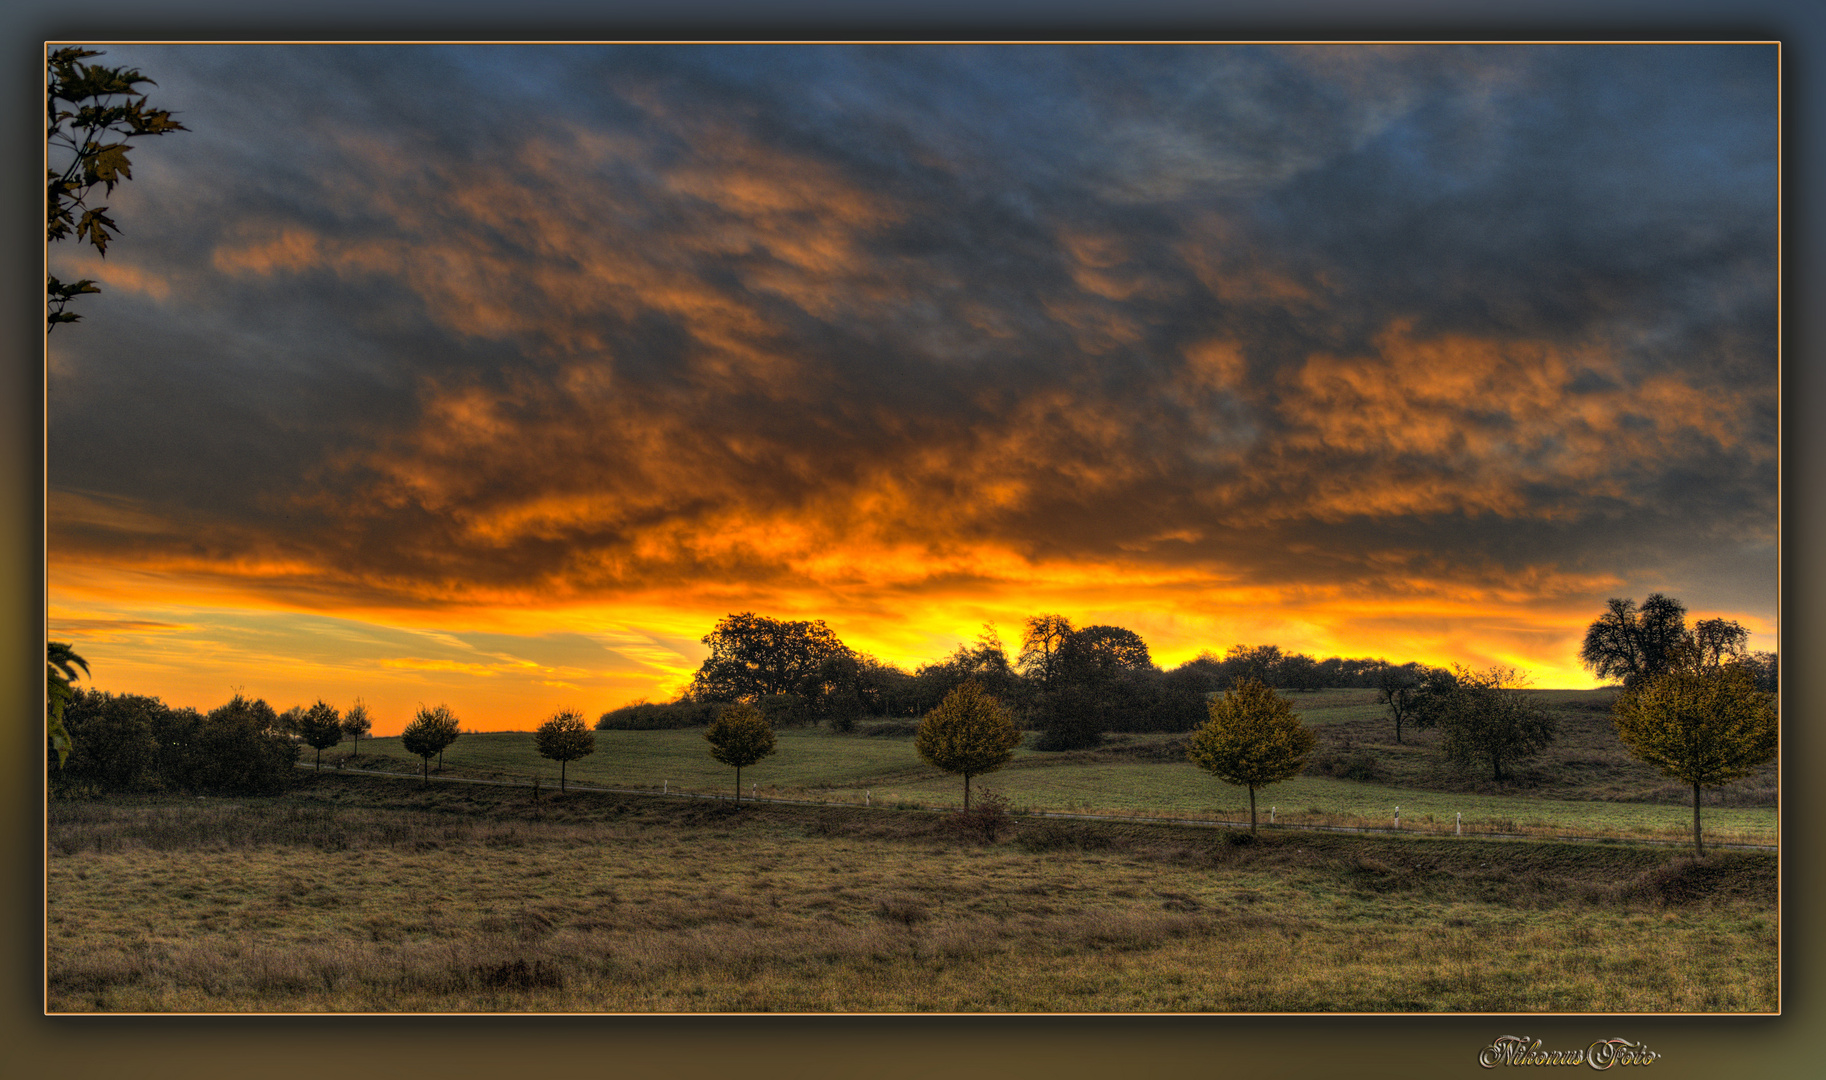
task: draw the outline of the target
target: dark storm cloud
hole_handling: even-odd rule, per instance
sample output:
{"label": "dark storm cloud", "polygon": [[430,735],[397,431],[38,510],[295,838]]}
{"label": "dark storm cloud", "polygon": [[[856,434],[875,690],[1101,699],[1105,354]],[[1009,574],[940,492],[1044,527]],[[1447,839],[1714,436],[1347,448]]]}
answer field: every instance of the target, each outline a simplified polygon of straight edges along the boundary
{"label": "dark storm cloud", "polygon": [[697,581],[809,590],[859,580],[902,589],[998,573],[980,554],[1137,567],[1222,566],[1239,578],[1398,588],[1455,580],[1468,589],[1527,573],[1632,581],[1696,543],[1742,547],[1773,589],[1776,151],[1774,53],[1767,47],[377,47],[123,47],[111,59],[143,66],[192,130],[143,151],[116,205],[126,226],[86,322],[52,341],[52,529],[71,555],[237,577],[295,595],[428,603],[580,598]]}

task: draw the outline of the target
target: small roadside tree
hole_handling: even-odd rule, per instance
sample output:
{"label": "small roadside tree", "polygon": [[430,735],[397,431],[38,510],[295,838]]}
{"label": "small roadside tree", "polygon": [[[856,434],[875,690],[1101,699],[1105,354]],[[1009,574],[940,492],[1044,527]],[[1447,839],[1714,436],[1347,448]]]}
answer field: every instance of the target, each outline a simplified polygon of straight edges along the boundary
{"label": "small roadside tree", "polygon": [[716,760],[736,769],[736,802],[740,801],[740,773],[743,768],[753,765],[776,751],[774,728],[758,710],[748,703],[739,703],[725,711],[710,724],[705,736],[710,745],[709,754]]}
{"label": "small roadside tree", "polygon": [[316,752],[315,770],[320,771],[322,750],[333,746],[340,742],[344,734],[341,719],[336,709],[319,699],[308,709],[302,711],[295,721],[295,729],[304,742],[313,747]]}
{"label": "small roadside tree", "polygon": [[595,739],[581,712],[574,709],[562,709],[537,728],[534,734],[536,748],[542,757],[560,762],[561,768],[561,794],[566,788],[566,771],[569,761],[585,757],[595,751]]}
{"label": "small roadside tree", "polygon": [[434,709],[421,706],[418,712],[402,733],[402,745],[407,752],[421,757],[424,762],[424,779],[428,782],[430,758],[438,755],[442,769],[442,753],[459,735],[457,719],[445,705],[441,704]]}
{"label": "small roadside tree", "polygon": [[1552,743],[1558,730],[1555,717],[1523,692],[1527,679],[1515,669],[1495,667],[1483,672],[1455,668],[1452,686],[1438,697],[1437,721],[1442,733],[1439,748],[1442,756],[1462,764],[1489,763],[1494,781],[1507,780],[1504,766],[1536,755]]}
{"label": "small roadside tree", "polygon": [[1023,735],[1007,711],[976,682],[972,679],[957,686],[921,722],[915,735],[915,749],[924,761],[946,772],[964,775],[964,810],[970,808],[970,781],[973,776],[996,771],[1008,763]]}
{"label": "small roadside tree", "polygon": [[342,717],[342,731],[355,742],[354,756],[359,757],[359,739],[370,734],[372,729],[372,718],[361,698],[358,697],[347,713]]}
{"label": "small roadside tree", "polygon": [[1209,720],[1191,733],[1186,753],[1192,762],[1225,783],[1249,788],[1252,832],[1256,832],[1256,789],[1290,778],[1302,769],[1316,748],[1316,737],[1299,719],[1289,703],[1259,679],[1245,678],[1218,700],[1209,703]]}
{"label": "small roadside tree", "polygon": [[1756,672],[1745,663],[1704,664],[1698,649],[1692,649],[1675,669],[1625,690],[1613,703],[1613,723],[1619,738],[1637,758],[1658,768],[1662,773],[1690,784],[1693,792],[1693,836],[1696,856],[1703,856],[1700,810],[1700,788],[1719,785],[1750,774],[1776,756],[1779,746],[1777,714],[1772,696],[1758,689]]}

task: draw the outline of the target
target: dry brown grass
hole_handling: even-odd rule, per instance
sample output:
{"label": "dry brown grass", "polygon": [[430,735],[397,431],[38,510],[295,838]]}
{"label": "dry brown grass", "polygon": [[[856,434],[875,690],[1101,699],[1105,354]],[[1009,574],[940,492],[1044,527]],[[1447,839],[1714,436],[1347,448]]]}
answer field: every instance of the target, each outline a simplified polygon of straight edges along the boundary
{"label": "dry brown grass", "polygon": [[936,815],[569,796],[530,804],[522,792],[440,792],[328,776],[283,801],[58,803],[51,808],[48,1004],[53,1011],[1663,1011],[1768,1011],[1776,1006],[1774,860],[1757,854],[1670,862],[1664,853],[1564,845],[1282,835],[1251,842],[1208,831],[1144,825],[1025,821],[1001,844],[962,839]]}

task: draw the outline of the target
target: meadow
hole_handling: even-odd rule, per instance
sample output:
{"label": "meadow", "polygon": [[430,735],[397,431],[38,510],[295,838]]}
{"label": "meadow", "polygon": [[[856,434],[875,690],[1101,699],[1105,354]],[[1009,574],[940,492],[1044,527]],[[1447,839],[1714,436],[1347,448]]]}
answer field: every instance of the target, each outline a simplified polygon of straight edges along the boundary
{"label": "meadow", "polygon": [[[1400,745],[1373,690],[1331,690],[1287,695],[1321,741],[1307,773],[1258,792],[1258,817],[1279,824],[1394,828],[1397,807],[1404,830],[1681,840],[1691,837],[1690,791],[1631,758],[1609,729],[1608,692],[1539,690],[1560,717],[1561,736],[1545,754],[1514,769],[1514,779],[1504,785],[1436,759],[1436,733],[1407,731]],[[1017,810],[1215,821],[1248,820],[1248,791],[1220,784],[1185,760],[1182,735],[1117,735],[1093,752],[1041,753],[1023,744],[1009,766],[974,783],[1005,795]],[[924,764],[913,750],[909,722],[864,723],[852,734],[805,728],[780,730],[776,754],[743,771],[743,795],[860,805],[955,808],[962,804],[962,781]],[[568,764],[568,780],[583,786],[672,792],[732,793],[734,772],[709,758],[700,729],[596,732],[596,753]],[[1703,816],[1708,842],[1775,844],[1779,835],[1774,764],[1755,776],[1705,793]],[[529,733],[468,733],[447,749],[442,776],[557,784],[558,765],[538,757]],[[396,737],[365,740],[355,761],[347,744],[325,754],[326,765],[417,773],[423,762],[403,752]]]}
{"label": "meadow", "polygon": [[141,797],[52,801],[47,808],[47,1007],[51,1012],[656,1011],[1771,1012],[1778,1007],[1777,860],[1767,853],[1716,851],[1700,862],[1645,847],[1443,837],[1238,832],[1162,824],[1020,818],[995,842],[958,827],[958,816],[896,809],[713,801],[448,784],[324,771],[283,797],[224,799]]}

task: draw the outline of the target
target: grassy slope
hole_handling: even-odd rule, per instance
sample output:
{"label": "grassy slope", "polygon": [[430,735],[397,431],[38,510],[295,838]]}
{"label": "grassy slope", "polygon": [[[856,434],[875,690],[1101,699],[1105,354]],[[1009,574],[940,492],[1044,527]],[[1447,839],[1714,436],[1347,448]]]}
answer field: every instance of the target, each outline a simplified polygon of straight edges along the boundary
{"label": "grassy slope", "polygon": [[1769,1011],[1777,1006],[1776,860],[1728,852],[1695,864],[1652,850],[1532,842],[1283,834],[1240,847],[1205,829],[1026,819],[997,845],[961,839],[941,815],[570,794],[534,802],[521,790],[323,775],[283,799],[57,801],[50,805],[48,1002],[53,1011],[545,1010],[1576,1011]]}
{"label": "grassy slope", "polygon": [[[1609,729],[1607,693],[1596,691],[1539,691],[1561,713],[1561,736],[1541,758],[1515,768],[1516,780],[1501,786],[1435,760],[1436,734],[1406,732],[1404,745],[1394,744],[1392,724],[1369,690],[1335,690],[1288,695],[1321,738],[1315,764],[1368,758],[1375,780],[1316,775],[1317,769],[1258,793],[1260,813],[1293,823],[1391,825],[1398,806],[1404,827],[1451,831],[1459,813],[1470,830],[1680,838],[1690,834],[1689,792],[1628,757]],[[1008,769],[976,781],[1007,794],[1018,808],[1232,819],[1247,817],[1247,791],[1217,783],[1184,760],[1175,736],[1112,736],[1106,749],[1089,753],[1045,754],[1023,747]],[[955,806],[961,804],[961,781],[920,763],[909,740],[790,729],[779,732],[779,752],[743,773],[743,791],[842,802]],[[708,758],[700,730],[597,733],[597,753],[569,764],[569,778],[583,785],[728,792],[734,772]],[[1703,820],[1711,840],[1771,843],[1777,838],[1773,765],[1756,776],[1707,794]],[[446,752],[446,768],[452,775],[556,779],[557,764],[538,758],[527,733],[465,735]],[[363,741],[360,766],[418,770],[394,738]],[[332,762],[348,751],[339,747],[327,756]]]}

